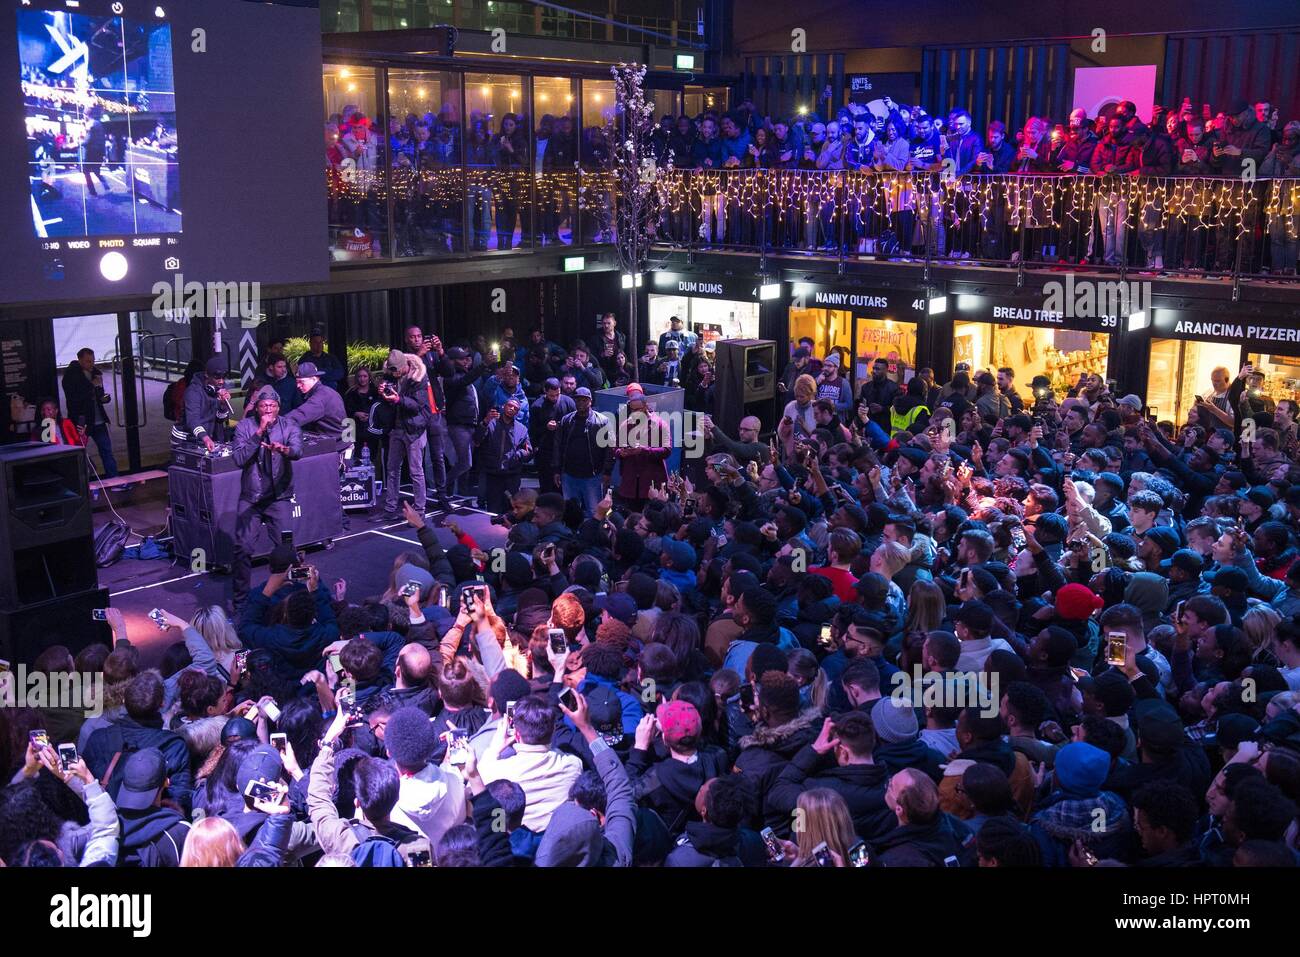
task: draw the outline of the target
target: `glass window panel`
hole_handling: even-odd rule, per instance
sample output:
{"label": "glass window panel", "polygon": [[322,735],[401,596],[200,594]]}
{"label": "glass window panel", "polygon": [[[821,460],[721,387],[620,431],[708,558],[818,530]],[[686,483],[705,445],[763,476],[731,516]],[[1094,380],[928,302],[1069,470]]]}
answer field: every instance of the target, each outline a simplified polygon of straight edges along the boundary
{"label": "glass window panel", "polygon": [[494,74],[467,74],[466,79],[466,161],[472,229],[472,248],[478,250],[506,250],[532,244],[531,173],[531,138],[527,117],[524,113],[523,82],[520,77]]}
{"label": "glass window panel", "polygon": [[364,260],[389,256],[385,183],[386,144],[382,131],[373,127],[376,114],[376,82],[374,69],[326,63],[323,68],[329,236],[331,258],[336,261]]}
{"label": "glass window panel", "polygon": [[434,71],[391,70],[388,82],[390,112],[389,129],[396,251],[396,256],[436,256],[463,252],[464,171],[461,167],[462,142],[460,116],[461,106],[460,74]]}
{"label": "glass window panel", "polygon": [[566,77],[536,77],[533,81],[533,115],[536,119],[533,171],[535,179],[541,244],[572,244],[576,218],[578,192],[577,153],[578,148],[577,105],[575,98],[576,81]]}
{"label": "glass window panel", "polygon": [[1159,420],[1184,423],[1197,395],[1209,398],[1215,393],[1212,375],[1216,368],[1227,368],[1229,381],[1239,367],[1240,345],[1169,339],[1153,339],[1151,346],[1149,364],[1147,398],[1150,409],[1154,409]]}
{"label": "glass window panel", "polygon": [[611,215],[613,176],[608,171],[608,159],[606,126],[615,115],[616,109],[613,80],[582,80],[582,129],[580,157],[583,172],[584,208],[581,217],[581,237],[584,242],[611,242],[615,231]]}

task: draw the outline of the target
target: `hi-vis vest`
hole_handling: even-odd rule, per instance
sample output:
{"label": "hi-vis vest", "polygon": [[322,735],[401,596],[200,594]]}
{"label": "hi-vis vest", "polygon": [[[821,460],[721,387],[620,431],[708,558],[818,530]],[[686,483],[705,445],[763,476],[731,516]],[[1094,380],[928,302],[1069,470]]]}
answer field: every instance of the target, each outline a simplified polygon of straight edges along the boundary
{"label": "hi-vis vest", "polygon": [[891,404],[890,411],[890,419],[891,433],[910,430],[912,425],[921,413],[929,414],[929,410],[925,405],[918,404],[905,413],[898,413]]}

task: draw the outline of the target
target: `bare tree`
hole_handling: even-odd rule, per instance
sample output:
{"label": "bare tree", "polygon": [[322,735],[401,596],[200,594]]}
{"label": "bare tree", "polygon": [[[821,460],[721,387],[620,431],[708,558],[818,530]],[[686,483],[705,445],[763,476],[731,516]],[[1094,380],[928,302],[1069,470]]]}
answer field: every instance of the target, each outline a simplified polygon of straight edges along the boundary
{"label": "bare tree", "polygon": [[603,150],[595,149],[597,165],[602,174],[597,185],[580,187],[579,208],[596,209],[602,233],[613,230],[616,255],[621,275],[635,277],[628,291],[628,356],[639,377],[638,318],[638,290],[636,281],[650,266],[650,253],[658,237],[660,223],[666,204],[666,173],[671,173],[671,154],[666,154],[667,167],[659,167],[651,140],[655,127],[653,102],[646,97],[643,85],[647,67],[641,64],[620,63],[611,68],[615,90],[615,106],[605,117]]}

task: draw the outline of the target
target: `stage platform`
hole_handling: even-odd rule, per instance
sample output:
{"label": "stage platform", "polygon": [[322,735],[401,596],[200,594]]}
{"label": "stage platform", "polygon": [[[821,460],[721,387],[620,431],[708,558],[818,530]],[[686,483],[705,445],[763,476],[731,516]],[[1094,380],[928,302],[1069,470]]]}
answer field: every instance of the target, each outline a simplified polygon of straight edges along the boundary
{"label": "stage platform", "polygon": [[[160,632],[147,617],[150,610],[158,606],[187,619],[204,605],[229,603],[232,589],[228,575],[192,572],[187,564],[173,563],[165,559],[148,561],[123,558],[113,565],[98,570],[99,584],[109,589],[112,606],[124,609],[130,641],[140,647],[147,665],[157,664],[166,646],[181,639],[175,632]],[[340,578],[347,580],[349,600],[356,601],[383,593],[394,558],[402,551],[420,548],[415,530],[404,521],[376,523],[363,513],[345,514],[346,526],[331,548],[308,549],[308,561],[319,569],[327,585]],[[94,517],[96,529],[114,518],[109,506],[135,531],[148,535],[159,535],[165,525],[167,508],[166,482],[134,487],[123,493],[103,492],[96,501]],[[455,522],[485,550],[505,543],[506,529],[490,524],[490,514],[463,507],[445,517]],[[445,548],[456,544],[452,531],[434,524],[442,513],[432,512],[428,521]],[[255,588],[266,580],[266,563],[255,564],[252,579]],[[138,544],[140,539],[133,535],[130,544]],[[402,495],[409,500],[409,488]]]}

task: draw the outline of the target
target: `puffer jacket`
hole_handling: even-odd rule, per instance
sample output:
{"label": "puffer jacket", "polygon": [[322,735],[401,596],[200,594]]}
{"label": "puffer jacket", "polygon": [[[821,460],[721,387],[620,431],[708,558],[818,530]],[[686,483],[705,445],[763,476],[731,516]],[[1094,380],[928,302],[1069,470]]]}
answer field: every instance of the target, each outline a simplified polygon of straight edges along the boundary
{"label": "puffer jacket", "polygon": [[781,771],[800,749],[816,740],[823,723],[823,714],[816,708],[806,710],[786,723],[772,727],[761,725],[739,740],[740,752],[735,762],[735,768],[753,782],[762,803],[766,803],[768,793]]}
{"label": "puffer jacket", "polygon": [[[293,492],[292,461],[302,457],[302,435],[299,427],[283,418],[277,418],[262,437],[257,434],[259,423],[252,418],[245,418],[237,425],[232,456],[243,471],[241,482],[241,500],[257,504],[288,500]],[[263,441],[283,444],[291,450],[286,456],[262,446]]]}
{"label": "puffer jacket", "polygon": [[426,367],[423,361],[408,362],[409,373],[395,383],[399,398],[397,403],[388,403],[396,409],[396,422],[394,428],[403,430],[407,435],[416,436],[426,431],[430,416],[429,393],[426,376]]}

